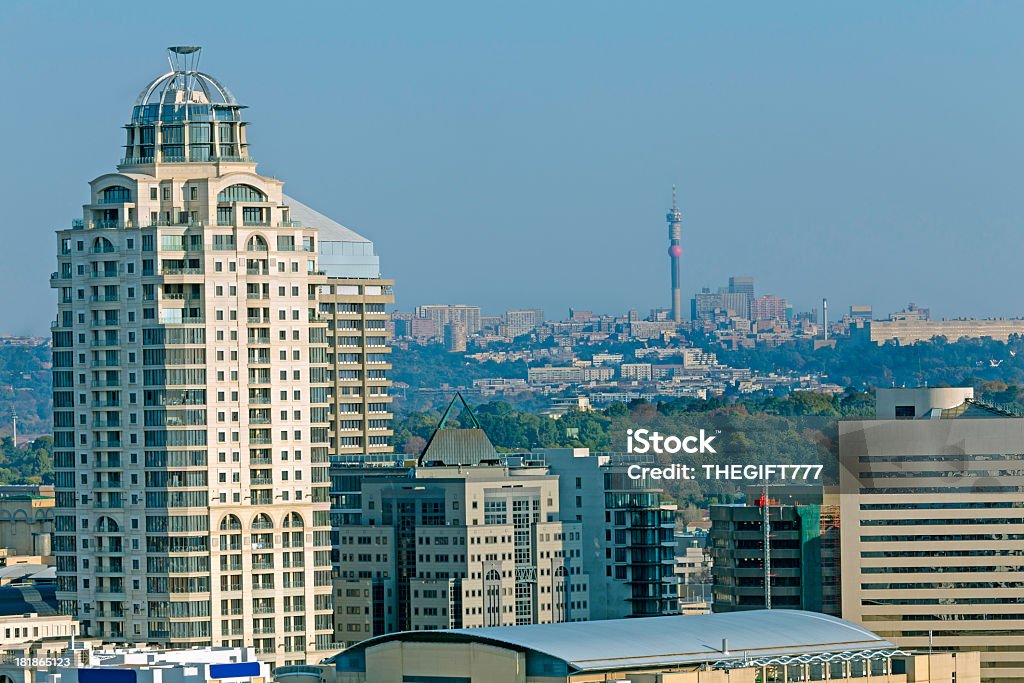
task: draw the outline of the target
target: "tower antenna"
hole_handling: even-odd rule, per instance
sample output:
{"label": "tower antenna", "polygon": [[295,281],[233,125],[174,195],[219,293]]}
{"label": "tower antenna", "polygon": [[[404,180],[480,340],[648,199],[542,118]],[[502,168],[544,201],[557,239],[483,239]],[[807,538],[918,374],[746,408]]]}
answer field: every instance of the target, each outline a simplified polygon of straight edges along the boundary
{"label": "tower antenna", "polygon": [[672,305],[671,316],[673,322],[678,323],[682,321],[681,279],[680,264],[682,252],[681,242],[682,226],[682,213],[678,206],[677,189],[673,184],[672,191],[672,206],[666,217],[668,227],[670,244],[668,251],[670,258],[671,288]]}

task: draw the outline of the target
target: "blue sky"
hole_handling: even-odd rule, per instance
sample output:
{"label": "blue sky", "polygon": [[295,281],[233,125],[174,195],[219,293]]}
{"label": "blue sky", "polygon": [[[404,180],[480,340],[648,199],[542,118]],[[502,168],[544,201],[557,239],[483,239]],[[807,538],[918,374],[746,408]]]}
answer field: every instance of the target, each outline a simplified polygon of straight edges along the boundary
{"label": "blue sky", "polygon": [[541,307],[555,317],[571,306],[611,312],[668,305],[665,215],[672,185],[677,183],[684,215],[683,296],[737,274],[753,274],[759,292],[784,296],[806,310],[828,295],[833,314],[863,302],[884,314],[912,300],[939,315],[1023,315],[1017,272],[1024,239],[1020,192],[1024,138],[1024,43],[1019,39],[1024,3],[686,3],[682,2],[370,3],[31,3],[7,1],[0,27],[0,128],[5,140],[0,180],[5,248],[0,256],[0,333],[43,333],[55,313],[47,276],[55,267],[54,230],[80,215],[89,179],[114,169],[132,102],[143,85],[166,67],[164,47],[173,44],[203,44],[203,69],[222,79],[249,108],[250,140],[261,171],[284,179],[289,193],[375,240],[386,276],[395,278],[399,308],[435,302],[475,303],[494,313],[512,307]]}

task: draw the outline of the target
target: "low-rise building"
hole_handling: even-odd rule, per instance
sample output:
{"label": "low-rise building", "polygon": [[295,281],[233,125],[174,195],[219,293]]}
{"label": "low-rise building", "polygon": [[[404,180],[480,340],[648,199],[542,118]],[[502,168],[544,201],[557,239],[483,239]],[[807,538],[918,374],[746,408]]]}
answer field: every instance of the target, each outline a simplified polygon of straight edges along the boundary
{"label": "low-rise building", "polygon": [[631,683],[758,683],[794,681],[829,681],[841,683],[980,683],[978,652],[911,653],[897,650],[891,642],[860,626],[826,615],[790,610],[763,610],[755,612],[698,615],[490,628],[406,632],[368,639],[332,658],[333,668],[325,680],[340,683],[377,683],[396,681],[479,683],[592,683],[598,681],[627,681]]}

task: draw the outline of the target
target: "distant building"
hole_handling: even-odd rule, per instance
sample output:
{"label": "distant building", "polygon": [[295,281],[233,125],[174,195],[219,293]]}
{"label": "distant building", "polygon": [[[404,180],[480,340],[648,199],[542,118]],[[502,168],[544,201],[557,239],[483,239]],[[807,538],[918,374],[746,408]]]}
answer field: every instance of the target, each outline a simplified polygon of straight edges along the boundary
{"label": "distant building", "polygon": [[481,312],[479,306],[471,306],[459,304],[438,304],[436,305],[423,305],[415,307],[415,317],[432,321],[434,330],[433,335],[438,338],[443,338],[444,327],[453,321],[459,321],[465,324],[467,335],[473,335],[481,330]]}
{"label": "distant building", "polygon": [[556,397],[552,399],[550,406],[540,411],[539,414],[545,415],[554,419],[558,419],[567,413],[572,412],[592,412],[593,408],[589,399],[587,396],[572,396],[570,397]]}
{"label": "distant building", "polygon": [[575,322],[588,322],[594,315],[592,310],[584,310],[569,308],[569,320]]}
{"label": "distant building", "polygon": [[771,295],[765,295],[751,300],[750,319],[754,321],[768,320],[785,321],[787,318],[787,310],[788,306],[785,299]]}
{"label": "distant building", "polygon": [[610,367],[566,367],[544,366],[542,367],[528,368],[528,384],[548,384],[581,383],[593,381],[608,381],[614,377],[615,369]]}
{"label": "distant building", "polygon": [[739,293],[748,295],[751,299],[755,296],[754,279],[750,276],[730,276],[728,286],[728,291],[732,293]]}
{"label": "distant building", "polygon": [[889,316],[888,321],[872,320],[865,323],[871,342],[881,345],[887,342],[894,342],[901,345],[909,345],[919,341],[927,341],[941,337],[952,343],[964,338],[974,339],[988,337],[996,341],[1006,342],[1013,335],[1024,335],[1024,318],[1006,319],[966,319],[932,320],[912,314],[908,316],[901,312]]}
{"label": "distant building", "polygon": [[650,381],[652,378],[652,364],[648,363],[625,363],[620,366],[621,376],[623,380]]}
{"label": "distant building", "polygon": [[472,387],[480,391],[482,396],[491,396],[499,394],[513,393],[527,389],[527,384],[526,380],[519,378],[483,378],[473,380]]}
{"label": "distant building", "polygon": [[53,486],[0,486],[0,549],[6,549],[5,556],[23,556],[49,558],[52,553],[52,541],[54,526],[55,495]]}
{"label": "distant building", "polygon": [[444,326],[444,338],[446,350],[450,352],[465,352],[467,348],[467,332],[466,325],[460,320],[454,320]]}
{"label": "distant building", "polygon": [[544,311],[540,309],[530,309],[526,310],[513,310],[507,311],[504,315],[504,336],[511,340],[533,332],[539,327],[544,324]]}
{"label": "distant building", "polygon": [[871,321],[873,314],[871,305],[851,305],[849,311],[849,317],[854,320]]}

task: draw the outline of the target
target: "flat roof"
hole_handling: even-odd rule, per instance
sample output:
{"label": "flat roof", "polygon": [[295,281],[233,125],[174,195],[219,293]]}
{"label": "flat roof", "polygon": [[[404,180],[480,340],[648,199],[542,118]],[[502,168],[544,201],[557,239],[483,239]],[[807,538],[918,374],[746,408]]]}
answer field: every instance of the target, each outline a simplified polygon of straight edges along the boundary
{"label": "flat roof", "polygon": [[[482,643],[547,656],[563,661],[573,671],[631,669],[678,665],[696,665],[734,659],[892,649],[893,643],[855,624],[824,614],[794,610],[753,610],[739,612],[483,628],[400,632],[368,639],[343,652],[335,661],[349,654],[359,655],[362,650],[392,641],[445,643]],[[727,642],[728,652],[723,652],[723,639]]]}

